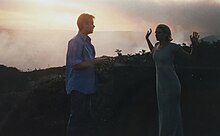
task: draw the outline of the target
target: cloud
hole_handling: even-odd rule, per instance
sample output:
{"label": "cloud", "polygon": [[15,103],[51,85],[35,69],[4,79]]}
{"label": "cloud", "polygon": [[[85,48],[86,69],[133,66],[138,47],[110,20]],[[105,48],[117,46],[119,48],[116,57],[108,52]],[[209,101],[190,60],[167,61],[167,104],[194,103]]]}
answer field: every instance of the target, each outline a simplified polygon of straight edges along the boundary
{"label": "cloud", "polygon": [[[23,21],[20,25],[24,24],[26,18],[27,23],[41,21],[42,26],[44,22],[40,20],[48,20],[44,18],[44,17],[53,19],[55,27],[64,27],[63,24],[69,28],[73,25],[66,23],[55,23],[59,20],[70,21],[74,22],[73,17],[76,18],[76,16],[83,12],[93,13],[97,16],[100,23],[97,27],[103,29],[104,31],[104,27],[116,30],[119,29],[127,29],[137,31],[142,31],[150,27],[155,28],[157,24],[161,23],[165,23],[169,25],[176,32],[176,27],[180,28],[185,31],[189,30],[190,31],[212,32],[214,34],[220,34],[218,27],[220,23],[220,18],[218,17],[220,14],[220,3],[216,0],[173,0],[166,0],[166,3],[162,0],[96,0],[91,1],[85,0],[76,0],[50,1],[51,5],[40,5],[36,3],[35,4],[31,3],[32,1],[25,0],[21,2],[17,0],[5,1],[7,0],[1,0],[1,4],[0,6],[1,10],[10,15],[11,14],[15,16],[13,12],[20,14],[19,18]],[[56,15],[58,19],[54,19],[53,14]],[[15,22],[14,17],[11,20]],[[48,22],[44,23],[48,25]]]}
{"label": "cloud", "polygon": [[[65,65],[65,60],[68,40],[69,41],[77,32],[52,30],[48,30],[44,31],[40,30],[21,30],[13,31],[5,30],[0,32],[0,39],[5,39],[0,41],[0,53],[1,55],[0,60],[0,64],[8,66],[16,67],[22,70],[35,69],[51,67],[57,66],[61,66]],[[143,49],[148,50],[144,37],[144,32],[131,32],[95,32],[90,36],[94,45],[96,49],[96,56],[108,55],[111,56],[116,56],[115,49],[121,49],[123,54],[133,54]]]}
{"label": "cloud", "polygon": [[175,27],[182,27],[183,30],[187,30],[190,31],[194,30],[196,31],[211,32],[215,34],[219,34],[220,32],[219,26],[220,22],[220,17],[219,19],[220,11],[220,4],[216,2],[212,1],[204,1],[202,0],[194,2],[184,1],[186,2],[176,1],[158,2],[153,2],[141,0],[137,1],[129,0],[123,0],[119,1],[110,1],[109,0],[108,5],[114,7],[119,13],[124,15],[124,16],[128,17],[134,22],[138,24],[137,26],[140,27],[145,27],[142,25],[154,25],[155,28],[157,24],[162,23],[166,23],[171,26],[175,29]]}
{"label": "cloud", "polygon": [[28,30],[23,31],[21,30],[17,31],[13,31],[3,30],[5,31],[0,31],[0,39],[5,39],[0,41],[0,52],[1,56],[0,61],[1,64],[9,66],[16,67],[23,70],[39,68],[43,68],[57,66],[63,66],[65,61],[65,57],[67,42],[70,39],[67,39],[71,36],[71,32],[67,31],[36,31],[38,30],[32,31],[26,31]]}

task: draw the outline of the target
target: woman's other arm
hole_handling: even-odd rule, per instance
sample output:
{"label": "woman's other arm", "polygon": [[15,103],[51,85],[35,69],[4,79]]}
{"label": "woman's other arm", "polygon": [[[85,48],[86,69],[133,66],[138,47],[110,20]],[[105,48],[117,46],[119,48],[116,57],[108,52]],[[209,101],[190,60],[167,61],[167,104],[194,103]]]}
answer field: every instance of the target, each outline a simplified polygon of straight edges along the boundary
{"label": "woman's other arm", "polygon": [[193,32],[193,33],[194,34],[190,35],[190,39],[192,44],[191,43],[191,48],[190,52],[188,52],[181,48],[180,47],[177,51],[178,56],[185,57],[185,58],[189,58],[193,57],[194,58],[196,54],[197,48],[199,41],[198,43],[199,36],[197,32]]}

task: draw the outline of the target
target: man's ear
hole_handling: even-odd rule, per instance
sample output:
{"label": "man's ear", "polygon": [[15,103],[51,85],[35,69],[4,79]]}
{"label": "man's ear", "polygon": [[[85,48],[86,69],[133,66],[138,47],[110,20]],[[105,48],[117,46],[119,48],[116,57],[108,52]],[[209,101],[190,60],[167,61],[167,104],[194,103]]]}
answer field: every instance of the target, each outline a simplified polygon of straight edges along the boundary
{"label": "man's ear", "polygon": [[81,30],[85,31],[84,30],[87,26],[87,24],[85,22],[82,26],[82,28]]}

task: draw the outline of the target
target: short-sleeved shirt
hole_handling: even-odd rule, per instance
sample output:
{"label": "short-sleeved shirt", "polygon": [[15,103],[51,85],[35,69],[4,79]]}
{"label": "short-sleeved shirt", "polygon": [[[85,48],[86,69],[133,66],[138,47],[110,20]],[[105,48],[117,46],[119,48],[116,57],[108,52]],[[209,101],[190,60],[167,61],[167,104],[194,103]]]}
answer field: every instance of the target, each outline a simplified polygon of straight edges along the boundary
{"label": "short-sleeved shirt", "polygon": [[67,94],[69,94],[74,90],[87,94],[95,93],[96,89],[95,84],[95,68],[94,66],[90,66],[90,67],[78,70],[76,70],[72,67],[75,65],[80,63],[84,61],[92,61],[95,57],[95,51],[94,47],[91,43],[91,39],[90,37],[85,35],[80,32],[78,32],[78,33],[75,37],[70,40],[68,44],[68,48],[66,56],[66,88]]}

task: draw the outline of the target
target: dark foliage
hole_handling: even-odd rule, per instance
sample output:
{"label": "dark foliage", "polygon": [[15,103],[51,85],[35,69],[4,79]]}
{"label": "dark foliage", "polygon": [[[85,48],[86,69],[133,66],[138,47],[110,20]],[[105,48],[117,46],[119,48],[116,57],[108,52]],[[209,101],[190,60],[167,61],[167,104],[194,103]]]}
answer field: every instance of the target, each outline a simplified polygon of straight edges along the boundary
{"label": "dark foliage", "polygon": [[[98,131],[97,136],[125,136],[144,136],[148,135],[157,136],[157,108],[155,86],[155,69],[151,54],[143,50],[138,53],[125,55],[118,49],[117,55],[111,62],[97,66],[98,84],[98,91],[96,99],[97,103],[97,119],[98,123],[97,127]],[[69,96],[67,96],[65,90],[64,73],[65,67],[52,68],[41,70],[37,70],[30,72],[22,72],[14,68],[0,66],[0,109],[0,135],[5,136],[64,136],[66,124],[68,119],[69,109]],[[220,112],[219,100],[220,94],[219,90],[220,86],[220,56],[218,52],[220,52],[220,42],[209,43],[202,41],[198,47],[197,57],[193,61],[180,58],[176,58],[175,63],[176,70],[180,78],[182,86],[182,106],[184,129],[185,135],[192,136],[198,135],[203,136],[216,136],[220,135],[218,127],[220,120],[219,116]],[[183,46],[185,50],[189,51],[189,47]]]}

